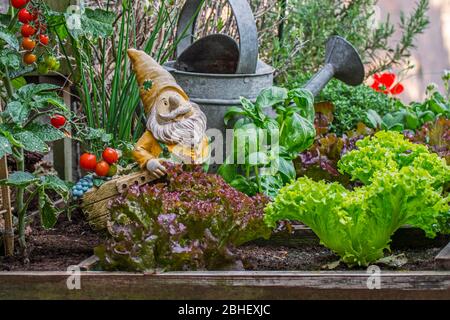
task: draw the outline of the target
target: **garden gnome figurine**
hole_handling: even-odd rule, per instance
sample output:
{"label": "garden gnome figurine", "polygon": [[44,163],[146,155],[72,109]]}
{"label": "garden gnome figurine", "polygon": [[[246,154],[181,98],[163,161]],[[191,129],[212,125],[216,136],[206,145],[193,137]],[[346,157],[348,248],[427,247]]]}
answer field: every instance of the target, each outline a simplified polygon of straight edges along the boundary
{"label": "garden gnome figurine", "polygon": [[209,152],[208,139],[205,133],[207,122],[206,116],[195,103],[191,102],[189,98],[170,73],[163,68],[151,57],[144,52],[129,48],[128,53],[140,87],[140,93],[147,119],[146,131],[137,143],[133,152],[133,156],[142,169],[147,169],[156,179],[165,175],[166,169],[162,163],[167,160],[180,163],[199,164],[205,164],[209,159]]}

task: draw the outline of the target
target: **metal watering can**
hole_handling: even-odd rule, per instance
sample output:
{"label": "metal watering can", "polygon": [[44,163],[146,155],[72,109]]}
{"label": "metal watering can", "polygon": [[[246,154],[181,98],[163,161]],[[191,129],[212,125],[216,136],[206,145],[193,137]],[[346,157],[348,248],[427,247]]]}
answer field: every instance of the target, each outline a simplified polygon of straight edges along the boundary
{"label": "metal watering can", "polygon": [[[197,15],[203,0],[187,0],[181,11],[177,28],[177,38],[181,39],[177,48],[177,60],[168,62],[163,66],[171,73],[193,102],[197,103],[206,115],[208,120],[208,128],[219,129],[226,138],[226,127],[223,119],[228,107],[240,104],[240,96],[254,101],[262,90],[272,86],[274,69],[258,59],[258,37],[255,19],[250,6],[246,0],[228,0],[236,21],[240,41],[239,45],[231,38],[222,34],[210,35],[194,42]],[[350,85],[356,86],[362,83],[364,79],[364,68],[359,55],[354,47],[342,37],[334,36],[329,39],[327,45],[325,66],[304,86],[316,96],[325,86],[334,77]],[[215,171],[216,165],[210,168]],[[188,34],[183,37],[186,29]]]}

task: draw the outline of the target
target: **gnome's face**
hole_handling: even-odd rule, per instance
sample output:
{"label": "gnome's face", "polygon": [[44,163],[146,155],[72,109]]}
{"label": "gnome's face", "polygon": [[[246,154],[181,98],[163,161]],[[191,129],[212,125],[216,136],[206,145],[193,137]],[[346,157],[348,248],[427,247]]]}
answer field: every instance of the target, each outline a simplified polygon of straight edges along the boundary
{"label": "gnome's face", "polygon": [[154,107],[156,110],[157,120],[159,124],[166,124],[172,122],[182,121],[187,118],[191,116],[193,112],[193,108],[192,104],[188,101],[179,93],[175,90],[164,90],[158,97],[155,102]]}
{"label": "gnome's face", "polygon": [[176,90],[171,90],[170,88],[165,90],[156,98],[155,103],[148,117],[147,124],[147,129],[151,131],[156,139],[168,144],[196,145],[201,143],[205,135],[207,121],[205,115],[196,104],[191,102]]}

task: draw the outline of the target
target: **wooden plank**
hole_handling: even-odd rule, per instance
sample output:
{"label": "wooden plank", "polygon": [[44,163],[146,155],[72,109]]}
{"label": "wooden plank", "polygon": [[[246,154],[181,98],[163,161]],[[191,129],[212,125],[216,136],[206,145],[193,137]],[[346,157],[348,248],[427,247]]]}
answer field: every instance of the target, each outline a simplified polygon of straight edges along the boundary
{"label": "wooden plank", "polygon": [[[6,186],[0,186],[1,206],[2,211],[3,209],[4,234],[3,239],[4,243],[5,255],[8,256],[12,256],[14,253],[14,233],[13,224],[12,209],[10,193],[10,188]],[[8,173],[7,158],[6,156],[0,159],[0,180],[7,179],[8,177]],[[0,112],[4,110],[0,102]]]}
{"label": "wooden plank", "polygon": [[450,270],[450,241],[440,252],[435,258],[435,260],[439,265],[443,267],[447,270]]}
{"label": "wooden plank", "polygon": [[247,272],[175,272],[147,274],[129,273],[81,272],[81,290],[68,290],[66,284],[70,274],[63,272],[0,272],[0,299],[158,299],[219,299],[223,300],[256,299],[450,299],[450,272],[390,272],[381,274],[380,290],[368,290],[367,283],[369,275],[364,272],[294,272],[267,271]]}

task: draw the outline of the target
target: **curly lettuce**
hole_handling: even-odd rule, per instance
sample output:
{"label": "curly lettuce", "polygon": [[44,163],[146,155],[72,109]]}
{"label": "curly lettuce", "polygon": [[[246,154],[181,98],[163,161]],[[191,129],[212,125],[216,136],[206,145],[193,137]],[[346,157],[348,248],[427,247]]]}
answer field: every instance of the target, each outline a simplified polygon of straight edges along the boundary
{"label": "curly lettuce", "polygon": [[322,244],[334,251],[346,264],[365,266],[383,257],[384,251],[388,250],[391,237],[397,229],[404,225],[409,225],[422,229],[428,237],[435,237],[437,232],[447,232],[449,228],[450,196],[443,196],[443,186],[450,181],[449,168],[442,159],[421,146],[415,145],[407,141],[400,135],[394,132],[380,132],[373,138],[367,138],[358,143],[359,149],[351,152],[344,156],[339,164],[341,170],[366,184],[353,190],[348,190],[338,183],[316,182],[306,177],[301,178],[281,190],[274,202],[268,205],[265,211],[265,222],[272,227],[280,220],[288,219],[301,221],[310,227],[320,239]]}

